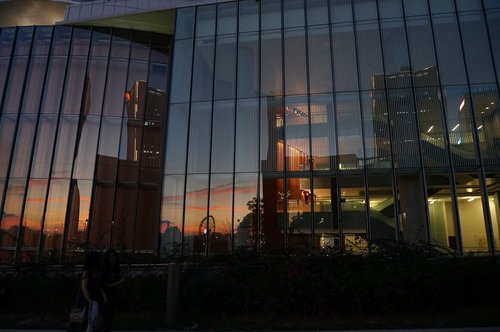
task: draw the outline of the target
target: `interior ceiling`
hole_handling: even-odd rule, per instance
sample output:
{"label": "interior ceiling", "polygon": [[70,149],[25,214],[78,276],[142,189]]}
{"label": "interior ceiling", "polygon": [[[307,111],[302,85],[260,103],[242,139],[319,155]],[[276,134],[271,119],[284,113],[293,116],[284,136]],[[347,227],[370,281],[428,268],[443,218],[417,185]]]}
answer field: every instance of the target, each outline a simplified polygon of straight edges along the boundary
{"label": "interior ceiling", "polygon": [[116,16],[93,20],[83,20],[63,22],[58,23],[64,24],[87,25],[113,27],[124,28],[155,32],[165,34],[173,34],[174,28],[174,10],[162,10],[130,15]]}
{"label": "interior ceiling", "polygon": [[9,1],[0,1],[0,27],[13,26],[46,25],[52,25],[64,19],[64,14],[67,3],[50,1],[48,0],[11,0]]}

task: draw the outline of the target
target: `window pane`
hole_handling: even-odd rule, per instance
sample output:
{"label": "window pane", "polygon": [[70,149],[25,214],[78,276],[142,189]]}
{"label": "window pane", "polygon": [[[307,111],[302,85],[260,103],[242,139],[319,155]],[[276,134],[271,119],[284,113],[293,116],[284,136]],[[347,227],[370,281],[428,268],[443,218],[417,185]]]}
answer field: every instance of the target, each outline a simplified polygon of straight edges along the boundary
{"label": "window pane", "polygon": [[358,81],[356,57],[356,53],[354,33],[354,27],[350,22],[345,24],[334,24],[332,27],[332,45],[335,85],[335,91],[353,91],[358,89]]}
{"label": "window pane", "polygon": [[500,110],[499,108],[500,102],[496,85],[480,85],[478,86],[472,86],[472,100],[474,108],[476,127],[481,151],[484,164],[492,166],[500,164],[500,124],[499,120],[500,116]]}
{"label": "window pane", "polygon": [[28,75],[26,79],[25,88],[21,113],[38,113],[43,86],[41,83],[44,79],[46,69],[47,61],[47,57],[34,57],[31,61]]}
{"label": "window pane", "polygon": [[428,233],[426,219],[426,207],[422,179],[420,172],[417,171],[413,173],[403,174],[397,176],[397,184],[399,208],[400,220],[400,230],[403,242],[414,243],[421,241],[428,242]]}
{"label": "window pane", "polygon": [[367,248],[367,233],[366,210],[366,202],[364,177],[361,175],[349,175],[349,176],[342,174],[340,178],[340,185],[341,203],[340,205],[342,217],[343,235],[344,250],[348,252],[359,253]]}
{"label": "window pane", "polygon": [[261,30],[276,29],[281,28],[281,0],[261,0]]}
{"label": "window pane", "polygon": [[383,65],[382,61],[380,37],[378,27],[378,23],[374,21],[370,21],[366,22],[360,22],[356,23],[356,35],[357,39],[360,83],[363,90],[380,89],[384,89],[383,76]]}
{"label": "window pane", "polygon": [[[89,220],[90,200],[92,192],[92,181],[78,180],[73,180],[71,184],[72,186],[70,194],[69,210],[69,219],[67,224],[66,241],[66,248],[69,250],[83,250],[86,248],[87,240],[87,228],[89,225]],[[104,246],[98,249],[105,249]]]}
{"label": "window pane", "polygon": [[14,153],[12,157],[10,177],[27,177],[29,169],[29,165],[32,151],[37,117],[34,115],[26,115],[20,117],[18,127]]}
{"label": "window pane", "polygon": [[151,45],[150,47],[151,41],[151,33],[149,32],[139,31],[135,30],[132,34],[132,38],[130,54],[130,59],[144,60],[145,61],[149,60]]}
{"label": "window pane", "polygon": [[427,0],[403,0],[404,4],[405,15],[408,16],[427,15],[428,13]]}
{"label": "window pane", "polygon": [[135,220],[137,197],[137,188],[135,184],[128,185],[126,184],[119,184],[116,192],[114,212],[114,217],[113,219],[114,223],[111,240],[112,247],[118,250],[130,250],[132,246],[133,234],[133,227]]}
{"label": "window pane", "polygon": [[142,135],[144,127],[144,121],[133,119],[123,119],[122,124],[119,158],[118,163],[118,178],[120,181],[135,182],[138,178],[140,154],[141,154]]}
{"label": "window pane", "polygon": [[34,32],[34,27],[20,27],[19,29],[18,27],[17,37],[15,45],[15,48],[14,55],[29,55],[32,39]]}
{"label": "window pane", "polygon": [[211,123],[212,111],[211,102],[206,102],[202,103],[193,103],[191,111],[189,135],[188,169],[188,173],[208,173],[210,161],[210,151]]}
{"label": "window pane", "polygon": [[309,170],[311,161],[310,152],[309,129],[309,111],[307,97],[299,96],[294,97],[286,97],[285,102],[285,154],[288,171],[300,171]]}
{"label": "window pane", "polygon": [[165,174],[184,174],[186,165],[187,143],[188,129],[189,105],[187,104],[175,104],[170,106],[167,133],[165,160]]}
{"label": "window pane", "polygon": [[419,149],[418,140],[419,138],[416,125],[415,108],[413,101],[413,94],[411,90],[405,89],[399,90],[388,90],[388,104],[389,116],[392,129],[392,139],[394,155],[394,162],[395,166],[400,168],[411,167],[420,167]]}
{"label": "window pane", "polygon": [[464,50],[468,73],[469,82],[470,84],[481,83],[489,83],[495,81],[493,65],[490,54],[490,47],[486,27],[484,21],[483,14],[475,12],[476,13],[461,13],[459,17],[462,34]]}
{"label": "window pane", "polygon": [[316,27],[309,27],[308,31],[309,69],[310,93],[317,93],[332,92],[332,76],[331,67],[330,44],[329,26],[318,26]]}
{"label": "window pane", "polygon": [[334,112],[333,101],[333,97],[330,93],[326,95],[310,95],[310,102],[311,133],[312,145],[312,168],[315,170],[331,170],[335,169],[335,165],[333,163],[334,156],[336,156],[336,144]]}
{"label": "window pane", "polygon": [[395,19],[391,20],[386,20],[381,22],[382,36],[383,51],[385,67],[386,79],[387,88],[400,88],[411,87],[411,78],[410,65],[408,56],[407,43],[403,21],[399,19]]}
{"label": "window pane", "polygon": [[230,100],[231,101],[220,101],[214,103],[212,128],[211,173],[231,172],[233,171],[234,157],[234,134],[235,118],[234,101]]}
{"label": "window pane", "polygon": [[3,57],[10,57],[15,36],[16,28],[14,27],[12,28],[2,28],[0,32],[0,56]]}
{"label": "window pane", "polygon": [[236,77],[236,35],[229,35],[227,36],[222,36],[217,38],[217,46],[216,52],[217,54],[215,68],[215,86],[214,99],[227,99],[235,97]]}
{"label": "window pane", "polygon": [[463,251],[466,252],[484,252],[488,250],[487,238],[485,224],[480,186],[477,174],[456,174],[455,177],[459,212]]}
{"label": "window pane", "polygon": [[67,57],[51,57],[49,61],[49,67],[46,80],[45,87],[44,91],[42,95],[43,99],[41,109],[41,113],[48,114],[58,114],[59,111],[64,84],[63,85],[66,69]]}
{"label": "window pane", "polygon": [[176,20],[175,39],[193,38],[194,27],[195,7],[194,7],[181,8],[176,11]]}
{"label": "window pane", "polygon": [[0,155],[0,178],[4,178],[7,176],[7,172],[9,165],[10,158],[12,146],[16,128],[17,116],[9,115],[3,115],[0,120],[0,151],[4,151]]}
{"label": "window pane", "polygon": [[198,175],[190,175],[187,177],[186,190],[186,198],[184,228],[184,254],[196,253],[201,254],[205,253],[207,244],[206,237],[207,225],[209,226],[211,231],[215,225],[213,220],[207,220],[208,196],[208,174],[200,174]]}
{"label": "window pane", "polygon": [[114,184],[104,183],[96,184],[92,199],[93,199],[92,208],[93,210],[90,239],[90,245],[95,248],[106,248],[110,246],[110,240],[112,228],[112,224],[113,216],[112,217],[115,189]]}
{"label": "window pane", "polygon": [[452,84],[466,84],[466,76],[458,27],[456,20],[455,15],[439,15],[433,17],[433,22],[435,39],[439,68],[439,73],[441,77],[441,84],[445,85]]}
{"label": "window pane", "polygon": [[231,231],[233,223],[232,214],[233,182],[233,174],[211,174],[210,193],[210,198],[209,215],[213,217],[215,225],[216,225],[209,235],[209,252],[216,254],[227,254],[231,248],[232,238],[232,231]]}
{"label": "window pane", "polygon": [[259,38],[258,33],[248,33],[239,35],[238,46],[238,98],[254,97],[258,96],[259,86]]}
{"label": "window pane", "polygon": [[284,2],[284,28],[297,27],[305,26],[304,0],[288,0]]}
{"label": "window pane", "polygon": [[273,30],[269,31],[263,31],[261,35],[261,96],[272,96],[281,95],[283,87],[282,86],[282,49],[281,30]]}
{"label": "window pane", "polygon": [[409,49],[412,68],[413,80],[414,86],[418,87],[429,86],[438,86],[438,78],[435,55],[432,32],[432,28],[428,17],[407,18],[407,30]]}
{"label": "window pane", "polygon": [[46,256],[56,258],[60,255],[60,251],[62,248],[62,240],[64,232],[64,228],[68,198],[69,180],[57,180],[53,179],[50,184],[46,210],[45,214],[43,234],[43,249]]}
{"label": "window pane", "polygon": [[65,86],[65,90],[63,102],[62,106],[62,110],[63,114],[71,114],[75,115],[80,113],[82,105],[82,92],[84,88],[86,74],[87,58],[71,58],[70,61]]}
{"label": "window pane", "polygon": [[46,179],[30,179],[26,199],[23,218],[23,227],[24,227],[20,241],[23,249],[28,248],[38,249],[40,237],[40,233],[42,224],[43,212],[45,204],[48,182]]}
{"label": "window pane", "polygon": [[141,184],[139,187],[139,192],[136,223],[135,227],[134,249],[136,251],[144,251],[151,252],[155,251],[157,246],[158,236],[159,200],[159,187],[156,185],[145,185]]}
{"label": "window pane", "polygon": [[364,135],[365,151],[365,164],[371,168],[391,168],[391,147],[386,98],[385,91],[379,90],[377,91],[364,91],[361,96]]}
{"label": "window pane", "polygon": [[76,56],[87,56],[89,49],[91,31],[91,27],[78,28],[80,27],[74,27],[73,30],[71,49],[71,55]]}
{"label": "window pane", "polygon": [[41,115],[39,121],[37,134],[33,156],[33,162],[31,170],[31,178],[47,178],[49,177],[52,154],[56,134],[57,124],[57,116],[53,116]]}
{"label": "window pane", "polygon": [[60,119],[59,128],[58,132],[52,171],[52,177],[59,178],[69,178],[71,174],[73,162],[76,136],[77,138],[79,116],[65,116]]}
{"label": "window pane", "polygon": [[337,116],[338,142],[338,159],[337,161],[339,169],[353,169],[362,168],[364,159],[362,135],[362,127],[360,115],[360,108],[358,96],[358,93],[337,93],[335,97],[336,103],[335,107]]}
{"label": "window pane", "polygon": [[239,1],[239,32],[258,31],[259,27],[259,2],[251,0],[245,1]]}
{"label": "window pane", "polygon": [[177,41],[175,43],[172,68],[172,82],[176,82],[176,84],[172,84],[170,96],[171,102],[184,102],[189,101],[191,88],[191,76],[193,40],[188,38],[187,40]]}
{"label": "window pane", "polygon": [[262,204],[257,203],[257,193],[258,173],[240,173],[235,175],[234,192],[234,221],[233,225],[234,239],[234,248],[246,248],[256,250],[258,235],[258,223],[259,205],[262,211]]}
{"label": "window pane", "polygon": [[266,172],[261,174],[262,178],[260,198],[261,198],[263,208],[261,214],[260,223],[261,221],[260,230],[261,237],[260,244],[261,252],[271,251],[281,251],[284,249],[285,239],[285,225],[284,212],[284,181],[282,177],[272,173]]}
{"label": "window pane", "polygon": [[381,19],[387,18],[402,17],[403,15],[402,5],[401,0],[379,0],[379,14]]}
{"label": "window pane", "polygon": [[442,119],[441,96],[439,89],[433,88],[420,88],[415,90],[417,111],[420,129],[420,137],[424,166],[428,167],[445,166],[449,166],[448,152],[446,140],[446,129]]}
{"label": "window pane", "polygon": [[338,247],[340,243],[339,236],[338,222],[339,218],[337,206],[338,200],[336,193],[336,178],[328,176],[318,176],[313,178],[313,197],[309,195],[309,199],[314,205],[314,239],[316,248],[326,252],[331,252],[332,249],[339,249]]}
{"label": "window pane", "polygon": [[88,115],[100,115],[102,107],[106,78],[107,60],[97,58],[91,60],[85,81],[85,85],[83,105],[83,114]]}
{"label": "window pane", "polygon": [[490,37],[491,47],[491,51],[495,64],[497,75],[497,81],[500,81],[500,70],[499,72],[500,66],[500,11],[495,11],[493,12],[487,12],[486,15],[487,21]]}
{"label": "window pane", "polygon": [[50,45],[52,37],[52,31],[53,27],[49,26],[37,26],[35,32],[34,43],[32,51],[32,54],[39,55],[46,55],[49,53]]}
{"label": "window pane", "polygon": [[91,55],[94,56],[100,56],[107,57],[109,54],[109,50],[111,42],[111,29],[106,27],[95,27],[92,34]]}
{"label": "window pane", "polygon": [[453,12],[455,11],[454,6],[454,1],[452,0],[429,0],[430,4],[431,13],[433,14],[442,13],[448,13]]}
{"label": "window pane", "polygon": [[107,78],[106,87],[106,92],[104,104],[104,115],[122,116],[124,98],[124,94],[126,89],[126,84],[127,70],[128,66],[127,62],[123,60],[111,59],[109,65],[109,70]]}
{"label": "window pane", "polygon": [[6,86],[7,82],[7,73],[9,69],[10,59],[11,58],[0,58],[0,100],[4,99],[3,98],[4,87]]}
{"label": "window pane", "polygon": [[216,5],[207,5],[203,6],[197,6],[196,21],[196,37],[211,36],[215,35],[215,25]]}
{"label": "window pane", "polygon": [[121,118],[103,117],[101,121],[101,129],[97,159],[97,178],[104,180],[116,180],[116,175],[118,159],[119,145],[121,126]]}
{"label": "window pane", "polygon": [[324,24],[329,24],[328,17],[328,0],[310,0],[306,1],[307,7],[307,25]]}
{"label": "window pane", "polygon": [[354,5],[355,17],[356,21],[366,20],[373,19],[377,19],[377,5],[376,0],[354,0]]}
{"label": "window pane", "polygon": [[70,39],[71,41],[72,28],[71,26],[55,26],[52,47],[52,55],[66,55],[68,54]]}
{"label": "window pane", "polygon": [[[197,38],[195,42],[192,89],[192,101],[212,100],[214,66],[214,57],[215,41],[213,37],[205,37],[201,38]],[[187,73],[183,73],[184,76]]]}
{"label": "window pane", "polygon": [[396,226],[395,203],[392,186],[392,178],[390,174],[368,174],[368,189],[371,239],[375,243],[387,241],[397,241],[398,235],[398,230]]}
{"label": "window pane", "polygon": [[454,251],[457,250],[457,236],[455,226],[453,209],[449,178],[448,174],[434,174],[426,176],[427,193],[428,197],[429,221],[431,240],[431,244],[439,246],[443,246]]}
{"label": "window pane", "polygon": [[11,179],[8,183],[0,226],[0,248],[15,248],[17,244],[18,234],[20,223],[20,216],[22,209],[23,200],[25,192],[26,179]]}
{"label": "window pane", "polygon": [[462,86],[455,87],[443,87],[443,95],[448,128],[447,128],[450,141],[450,148],[454,166],[472,166],[478,164],[475,150],[472,119],[470,101],[467,88]]}
{"label": "window pane", "polygon": [[7,113],[11,113],[15,114],[18,113],[22,94],[24,81],[27,68],[28,59],[25,57],[15,57],[12,61],[8,83],[4,96],[5,96],[3,103],[3,114]]}
{"label": "window pane", "polygon": [[306,53],[305,42],[305,33],[304,29],[301,28],[297,29],[291,29],[285,30],[284,37],[285,39],[284,43],[285,65],[285,95],[299,94],[303,94],[307,93]]}
{"label": "window pane", "polygon": [[500,248],[500,216],[499,193],[498,188],[500,177],[498,173],[492,174],[486,174],[486,182],[488,190],[489,203],[489,207],[491,215],[492,225],[492,229],[494,240],[494,249],[499,252]]}
{"label": "window pane", "polygon": [[118,58],[129,58],[130,52],[130,45],[131,31],[124,29],[113,29],[113,33],[111,51],[111,57]]}
{"label": "window pane", "polygon": [[[74,179],[93,179],[97,146],[97,142],[99,135],[99,124],[100,120],[99,117],[86,117],[79,123],[79,133],[76,144],[76,153],[74,165],[73,176]],[[106,140],[108,137],[108,133],[106,133]]]}
{"label": "window pane", "polygon": [[330,13],[332,23],[352,22],[353,20],[352,16],[353,14],[352,4],[352,0],[331,0],[330,5],[331,3],[331,15]]}
{"label": "window pane", "polygon": [[[284,171],[284,139],[283,134],[284,118],[282,102],[283,104],[282,98],[269,98],[261,98],[261,107],[260,130],[261,134],[260,147],[260,155],[262,171]],[[240,150],[237,142],[237,152]]]}
{"label": "window pane", "polygon": [[239,100],[237,105],[236,120],[236,127],[235,172],[255,172],[258,170],[259,128],[259,112],[258,99],[249,99],[245,100]]}
{"label": "window pane", "polygon": [[288,248],[294,253],[302,252],[303,253],[310,253],[312,250],[312,223],[311,204],[313,200],[312,196],[310,180],[309,178],[295,178],[289,177],[287,180],[287,212],[288,234]]}
{"label": "window pane", "polygon": [[236,2],[232,2],[228,3],[219,3],[217,11],[217,35],[236,33],[237,15],[237,10],[238,10]]}
{"label": "window pane", "polygon": [[182,241],[182,233],[183,225],[182,221],[183,213],[184,191],[184,185],[185,177],[181,175],[176,176],[165,176],[163,183],[160,229],[161,247],[160,251],[162,255],[181,255],[180,248]]}

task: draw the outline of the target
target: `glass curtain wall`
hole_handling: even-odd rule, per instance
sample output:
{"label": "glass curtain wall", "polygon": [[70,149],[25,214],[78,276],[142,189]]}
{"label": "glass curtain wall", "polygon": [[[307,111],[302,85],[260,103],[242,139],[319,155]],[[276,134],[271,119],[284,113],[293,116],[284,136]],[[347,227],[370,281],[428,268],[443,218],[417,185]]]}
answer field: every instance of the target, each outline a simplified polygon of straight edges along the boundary
{"label": "glass curtain wall", "polygon": [[[499,168],[497,147],[498,79],[500,39],[500,9],[486,1],[486,7],[451,1],[349,0],[283,1],[279,0],[243,1],[177,9],[175,45],[161,212],[161,251],[165,254],[223,254],[238,250],[300,254],[327,250],[364,251],[379,243],[394,241],[431,243],[442,250],[461,253],[491,251],[498,247],[498,208],[496,202],[496,179]],[[467,204],[473,204],[479,218],[468,218],[471,210]]]}
{"label": "glass curtain wall", "polygon": [[134,253],[137,258],[143,253],[156,253],[158,246],[158,235],[165,125],[170,38],[164,35],[119,29],[59,26],[38,26],[34,27],[4,28],[0,32],[0,77],[1,87],[0,144],[2,151],[0,172],[2,216],[0,222],[0,258],[2,263],[39,261],[53,263],[81,261],[84,250],[114,247],[120,251]]}

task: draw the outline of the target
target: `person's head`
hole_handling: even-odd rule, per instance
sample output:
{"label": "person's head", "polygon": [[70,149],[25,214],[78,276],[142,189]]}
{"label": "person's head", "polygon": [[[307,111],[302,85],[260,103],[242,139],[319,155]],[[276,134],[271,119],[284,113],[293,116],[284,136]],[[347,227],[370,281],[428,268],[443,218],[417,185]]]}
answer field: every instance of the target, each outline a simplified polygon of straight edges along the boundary
{"label": "person's head", "polygon": [[86,254],[85,259],[84,268],[83,266],[84,271],[88,271],[92,273],[99,270],[100,266],[101,259],[101,255],[99,252],[91,251]]}
{"label": "person's head", "polygon": [[118,256],[117,252],[113,249],[109,249],[104,255],[104,264],[106,264],[112,266],[118,265]]}

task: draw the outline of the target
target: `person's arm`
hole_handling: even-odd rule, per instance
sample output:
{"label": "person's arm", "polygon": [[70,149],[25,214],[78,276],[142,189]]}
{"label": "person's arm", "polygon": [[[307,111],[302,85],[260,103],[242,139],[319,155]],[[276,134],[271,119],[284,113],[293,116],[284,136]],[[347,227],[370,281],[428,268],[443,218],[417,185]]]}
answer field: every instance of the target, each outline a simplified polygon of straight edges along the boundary
{"label": "person's arm", "polygon": [[100,292],[104,303],[107,303],[108,301],[107,297],[102,287],[99,287]]}
{"label": "person's arm", "polygon": [[86,271],[85,270],[82,274],[81,281],[81,289],[84,297],[89,304],[91,304],[92,300],[92,299],[88,290],[88,276]]}
{"label": "person's arm", "polygon": [[112,288],[116,287],[122,283],[124,282],[124,277],[122,276],[119,277],[121,278],[117,281],[112,283],[109,283],[107,284],[108,288]]}

